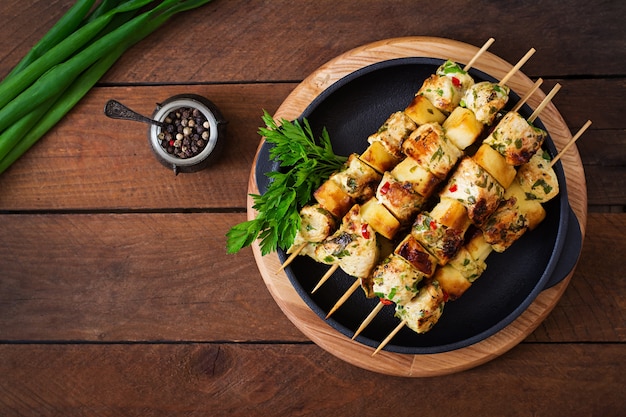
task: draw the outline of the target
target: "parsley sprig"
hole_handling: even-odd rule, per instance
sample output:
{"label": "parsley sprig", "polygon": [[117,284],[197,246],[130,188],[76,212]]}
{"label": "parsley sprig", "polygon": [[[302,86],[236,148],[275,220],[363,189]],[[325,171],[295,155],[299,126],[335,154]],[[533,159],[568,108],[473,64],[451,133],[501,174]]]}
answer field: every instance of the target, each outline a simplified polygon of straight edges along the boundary
{"label": "parsley sprig", "polygon": [[317,142],[306,118],[301,123],[296,120],[292,122],[282,119],[279,127],[271,116],[265,110],[262,118],[266,126],[259,129],[259,133],[269,143],[273,144],[269,152],[271,160],[279,162],[280,171],[265,173],[271,179],[267,190],[263,195],[251,194],[257,215],[255,219],[243,222],[232,227],[227,234],[227,253],[234,253],[260,239],[260,246],[263,256],[279,248],[286,249],[291,246],[300,226],[299,210],[310,201],[312,194],[330,175],[344,164],[348,158],[334,154],[327,130],[324,128]]}

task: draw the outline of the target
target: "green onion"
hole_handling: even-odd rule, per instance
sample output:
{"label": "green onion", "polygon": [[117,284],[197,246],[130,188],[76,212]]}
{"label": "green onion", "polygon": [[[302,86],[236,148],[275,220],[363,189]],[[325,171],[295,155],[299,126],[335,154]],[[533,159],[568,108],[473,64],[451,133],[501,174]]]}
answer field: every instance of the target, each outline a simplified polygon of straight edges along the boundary
{"label": "green onion", "polygon": [[83,25],[92,21],[108,12],[118,6],[123,0],[103,0],[84,21]]}
{"label": "green onion", "polygon": [[60,19],[28,53],[24,57],[13,69],[5,79],[8,79],[25,68],[53,47],[69,36],[80,26],[82,21],[89,12],[95,1],[96,0],[79,0],[76,4],[69,9]]}
{"label": "green onion", "polygon": [[137,16],[137,9],[150,3],[150,0],[129,0],[118,6],[119,0],[105,0],[87,18],[76,10],[77,5],[85,6],[80,0],[68,13],[72,16],[60,19],[68,26],[55,25],[53,34],[44,36],[45,44],[50,45],[59,40],[58,33],[66,33],[69,27],[75,27],[78,19],[86,23],[38,59],[34,53],[29,59],[25,58],[0,85],[0,174],[51,128],[83,97],[126,50],[161,26],[173,15],[206,4],[212,0],[166,0]]}
{"label": "green onion", "polygon": [[[50,50],[13,76],[4,80],[0,85],[0,107],[6,106],[8,102],[16,97],[23,89],[27,87],[43,74],[58,64],[61,63],[94,38],[100,31],[106,27],[116,14],[131,11],[143,6],[151,2],[151,0],[132,0],[112,10],[95,20],[80,28]],[[108,45],[112,47],[115,45]]]}

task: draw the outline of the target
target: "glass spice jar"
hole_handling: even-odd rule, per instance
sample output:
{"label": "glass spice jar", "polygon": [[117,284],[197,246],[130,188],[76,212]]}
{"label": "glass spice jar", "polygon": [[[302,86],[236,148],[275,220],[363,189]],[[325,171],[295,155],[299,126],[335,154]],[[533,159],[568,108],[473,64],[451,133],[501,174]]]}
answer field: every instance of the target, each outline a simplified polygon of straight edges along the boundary
{"label": "glass spice jar", "polygon": [[156,157],[163,165],[172,169],[176,175],[180,172],[185,173],[195,172],[205,168],[215,161],[222,149],[226,130],[226,123],[216,105],[204,97],[193,94],[182,94],[171,97],[157,105],[152,117],[155,120],[164,123],[163,127],[155,125],[149,127],[148,136],[151,147]]}

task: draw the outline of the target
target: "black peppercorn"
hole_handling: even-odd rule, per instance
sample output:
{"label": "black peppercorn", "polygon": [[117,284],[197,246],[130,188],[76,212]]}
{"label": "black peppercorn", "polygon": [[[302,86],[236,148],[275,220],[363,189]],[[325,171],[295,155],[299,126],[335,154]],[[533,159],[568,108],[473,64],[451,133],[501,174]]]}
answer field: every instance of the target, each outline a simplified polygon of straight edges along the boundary
{"label": "black peppercorn", "polygon": [[168,153],[183,159],[190,158],[200,153],[205,146],[210,136],[209,128],[209,124],[205,116],[197,109],[187,107],[183,107],[170,112],[164,120],[166,127],[166,132],[162,132],[159,136],[161,147]]}

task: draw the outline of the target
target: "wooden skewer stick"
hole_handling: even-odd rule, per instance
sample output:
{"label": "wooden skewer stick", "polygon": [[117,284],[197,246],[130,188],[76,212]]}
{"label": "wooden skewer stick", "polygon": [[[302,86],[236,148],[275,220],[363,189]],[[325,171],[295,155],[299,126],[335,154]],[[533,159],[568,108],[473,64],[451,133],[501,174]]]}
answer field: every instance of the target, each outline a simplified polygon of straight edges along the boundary
{"label": "wooden skewer stick", "polygon": [[587,129],[592,123],[591,120],[588,120],[568,143],[558,154],[551,162],[550,164],[551,168],[562,156],[580,137]]}
{"label": "wooden skewer stick", "polygon": [[527,119],[529,123],[532,123],[545,108],[560,89],[561,85],[557,83],[550,92],[539,105],[534,111],[528,119]]}
{"label": "wooden skewer stick", "polygon": [[508,81],[528,60],[536,51],[534,48],[531,48],[518,62],[505,76],[498,84],[500,86],[505,86]]}
{"label": "wooden skewer stick", "polygon": [[385,305],[383,302],[379,302],[362,323],[353,336],[352,339],[353,340],[368,326],[375,317],[382,309]]}
{"label": "wooden skewer stick", "polygon": [[356,279],[354,283],[351,286],[337,302],[331,309],[326,316],[327,320],[340,306],[344,304],[347,299],[359,288],[360,284],[360,279]]}
{"label": "wooden skewer stick", "polygon": [[406,325],[406,321],[401,321],[394,329],[379,345],[373,353],[372,356],[376,355],[379,351],[383,349],[396,334]]}
{"label": "wooden skewer stick", "polygon": [[277,273],[278,273],[288,266],[300,253],[305,247],[306,247],[307,243],[304,243],[301,245],[291,254],[290,255],[276,272]]}
{"label": "wooden skewer stick", "polygon": [[490,38],[474,56],[465,66],[463,69],[464,71],[468,71],[473,65],[480,56],[495,42],[495,38]]}
{"label": "wooden skewer stick", "polygon": [[316,285],[311,292],[312,294],[316,292],[321,286],[322,284],[326,282],[339,267],[339,264],[333,264]]}
{"label": "wooden skewer stick", "polygon": [[537,90],[541,85],[543,83],[543,79],[539,78],[534,84],[533,86],[519,102],[515,105],[511,111],[514,112],[518,112],[521,108],[528,100]]}

